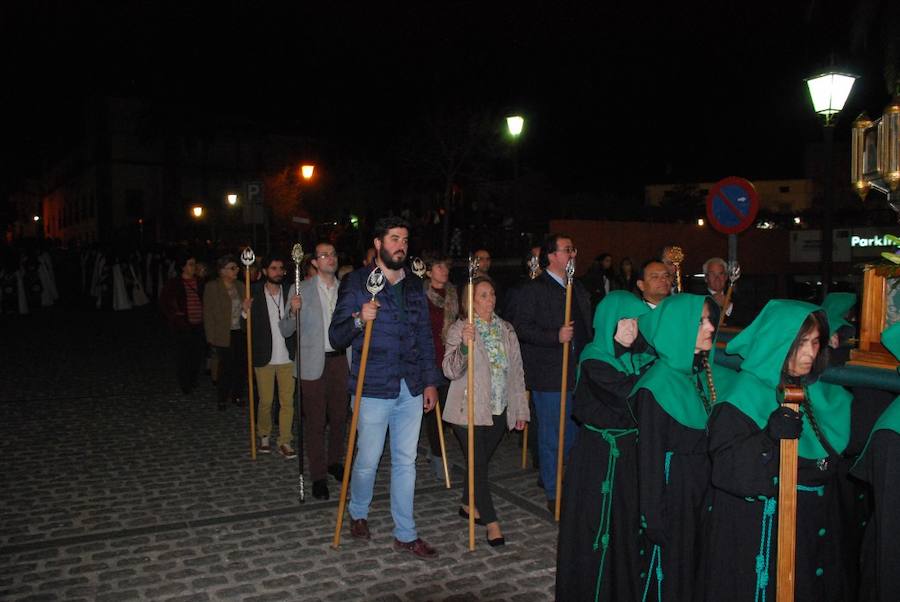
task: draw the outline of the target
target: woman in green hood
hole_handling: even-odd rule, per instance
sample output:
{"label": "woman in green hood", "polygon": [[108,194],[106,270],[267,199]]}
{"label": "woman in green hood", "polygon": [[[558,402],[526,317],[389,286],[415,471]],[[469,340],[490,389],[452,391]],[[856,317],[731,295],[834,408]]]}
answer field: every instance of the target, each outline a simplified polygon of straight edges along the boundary
{"label": "woman in green hood", "polygon": [[[852,475],[871,485],[873,494],[873,512],[867,525],[861,553],[862,573],[859,601],[886,602],[896,600],[900,591],[900,514],[897,510],[900,506],[900,397],[896,397],[876,422],[863,452],[851,471]],[[882,343],[894,356],[900,358],[900,323],[893,325],[882,333]]]}
{"label": "woman in green hood", "polygon": [[575,602],[583,600],[637,600],[639,596],[640,546],[637,532],[639,528],[637,477],[637,422],[625,401],[652,357],[643,353],[648,347],[638,331],[637,318],[650,311],[649,307],[629,291],[611,291],[597,306],[594,317],[594,339],[581,353],[572,416],[581,426],[566,467],[557,561],[556,599]]}
{"label": "woman in green hood", "polygon": [[642,556],[641,587],[642,600],[693,601],[698,587],[697,575],[700,522],[705,510],[709,484],[706,425],[709,412],[716,395],[709,361],[718,317],[718,307],[710,297],[682,293],[666,298],[651,312],[642,316],[639,322],[641,332],[658,355],[658,359],[637,383],[632,400],[638,423],[638,467],[639,505],[646,547]]}
{"label": "woman in green hood", "polygon": [[[825,313],[817,306],[798,301],[770,300],[755,321],[729,343],[726,352],[743,356],[741,371],[720,395],[721,401],[714,408],[709,425],[713,496],[709,519],[708,540],[704,550],[705,600],[774,600],[776,580],[779,447],[781,439],[798,439],[798,479],[795,581],[796,600],[852,600],[856,595],[847,584],[855,560],[845,552],[847,540],[842,503],[847,461],[842,457],[850,438],[852,395],[841,387],[824,383],[818,377],[827,365],[829,329]],[[797,413],[779,404],[779,390],[786,385],[803,387],[806,399]]]}

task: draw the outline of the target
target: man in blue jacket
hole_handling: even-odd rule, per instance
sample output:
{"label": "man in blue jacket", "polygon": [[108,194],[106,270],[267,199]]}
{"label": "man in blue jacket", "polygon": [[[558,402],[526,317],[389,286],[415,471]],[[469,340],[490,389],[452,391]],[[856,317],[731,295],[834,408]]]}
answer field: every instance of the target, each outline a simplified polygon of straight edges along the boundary
{"label": "man in blue jacket", "polygon": [[[413,516],[416,454],[423,411],[432,411],[438,397],[437,388],[440,378],[435,360],[427,300],[420,282],[406,267],[409,233],[408,223],[399,218],[383,218],[375,224],[374,245],[376,252],[374,262],[349,274],[342,281],[329,332],[332,348],[353,348],[349,385],[350,394],[355,392],[366,322],[374,320],[358,424],[358,452],[353,467],[349,508],[351,534],[358,539],[370,539],[367,518],[377,469],[383,450],[386,433],[390,428],[391,462],[391,511],[394,522],[394,548],[424,559],[437,558],[437,551],[418,536]],[[383,271],[387,284],[374,301],[366,288],[366,280],[376,265]]]}

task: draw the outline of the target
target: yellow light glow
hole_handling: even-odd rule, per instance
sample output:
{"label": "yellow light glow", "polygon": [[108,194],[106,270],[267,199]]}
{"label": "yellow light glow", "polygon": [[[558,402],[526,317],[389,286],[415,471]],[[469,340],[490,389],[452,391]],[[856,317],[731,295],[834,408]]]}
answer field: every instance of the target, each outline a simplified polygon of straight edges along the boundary
{"label": "yellow light glow", "polygon": [[705,225],[705,220],[702,218],[698,218],[697,221],[697,225],[702,227],[703,226]]}
{"label": "yellow light glow", "polygon": [[36,215],[33,216],[33,221],[37,222],[40,221],[40,216]]}
{"label": "yellow light glow", "polygon": [[801,223],[801,218],[799,217],[794,217],[794,219],[793,220],[796,225],[800,225]]}
{"label": "yellow light glow", "polygon": [[197,205],[192,207],[192,213],[195,218],[201,218],[204,212],[204,208],[201,206]]}
{"label": "yellow light glow", "polygon": [[301,172],[302,176],[305,180],[309,180],[313,177],[315,166],[312,164],[303,164],[301,167]]}
{"label": "yellow light glow", "polygon": [[231,193],[227,195],[227,201],[229,205],[233,206],[237,204],[238,199],[238,195],[233,193]]}

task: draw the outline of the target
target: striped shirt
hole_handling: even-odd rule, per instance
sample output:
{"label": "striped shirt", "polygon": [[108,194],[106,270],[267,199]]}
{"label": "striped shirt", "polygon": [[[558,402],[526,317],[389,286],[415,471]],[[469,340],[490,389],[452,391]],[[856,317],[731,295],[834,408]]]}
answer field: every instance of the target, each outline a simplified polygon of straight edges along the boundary
{"label": "striped shirt", "polygon": [[186,301],[186,311],[188,323],[192,325],[202,324],[202,303],[199,296],[197,280],[193,278],[189,279],[182,279],[185,291]]}

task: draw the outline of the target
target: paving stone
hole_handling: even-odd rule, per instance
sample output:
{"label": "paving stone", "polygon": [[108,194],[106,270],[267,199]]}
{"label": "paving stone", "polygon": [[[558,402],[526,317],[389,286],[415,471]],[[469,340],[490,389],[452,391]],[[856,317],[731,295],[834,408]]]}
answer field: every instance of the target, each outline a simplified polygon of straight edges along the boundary
{"label": "paving stone", "polygon": [[235,587],[215,591],[215,597],[219,599],[241,599],[245,596],[253,594],[257,591],[253,584],[243,584]]}
{"label": "paving stone", "polygon": [[207,576],[196,579],[191,582],[191,586],[196,590],[203,590],[213,588],[214,586],[227,585],[229,580],[226,577],[219,575]]}
{"label": "paving stone", "polygon": [[187,588],[186,584],[175,582],[168,583],[159,587],[149,588],[144,592],[146,596],[151,599],[157,599],[166,596],[170,596],[184,592]]}

